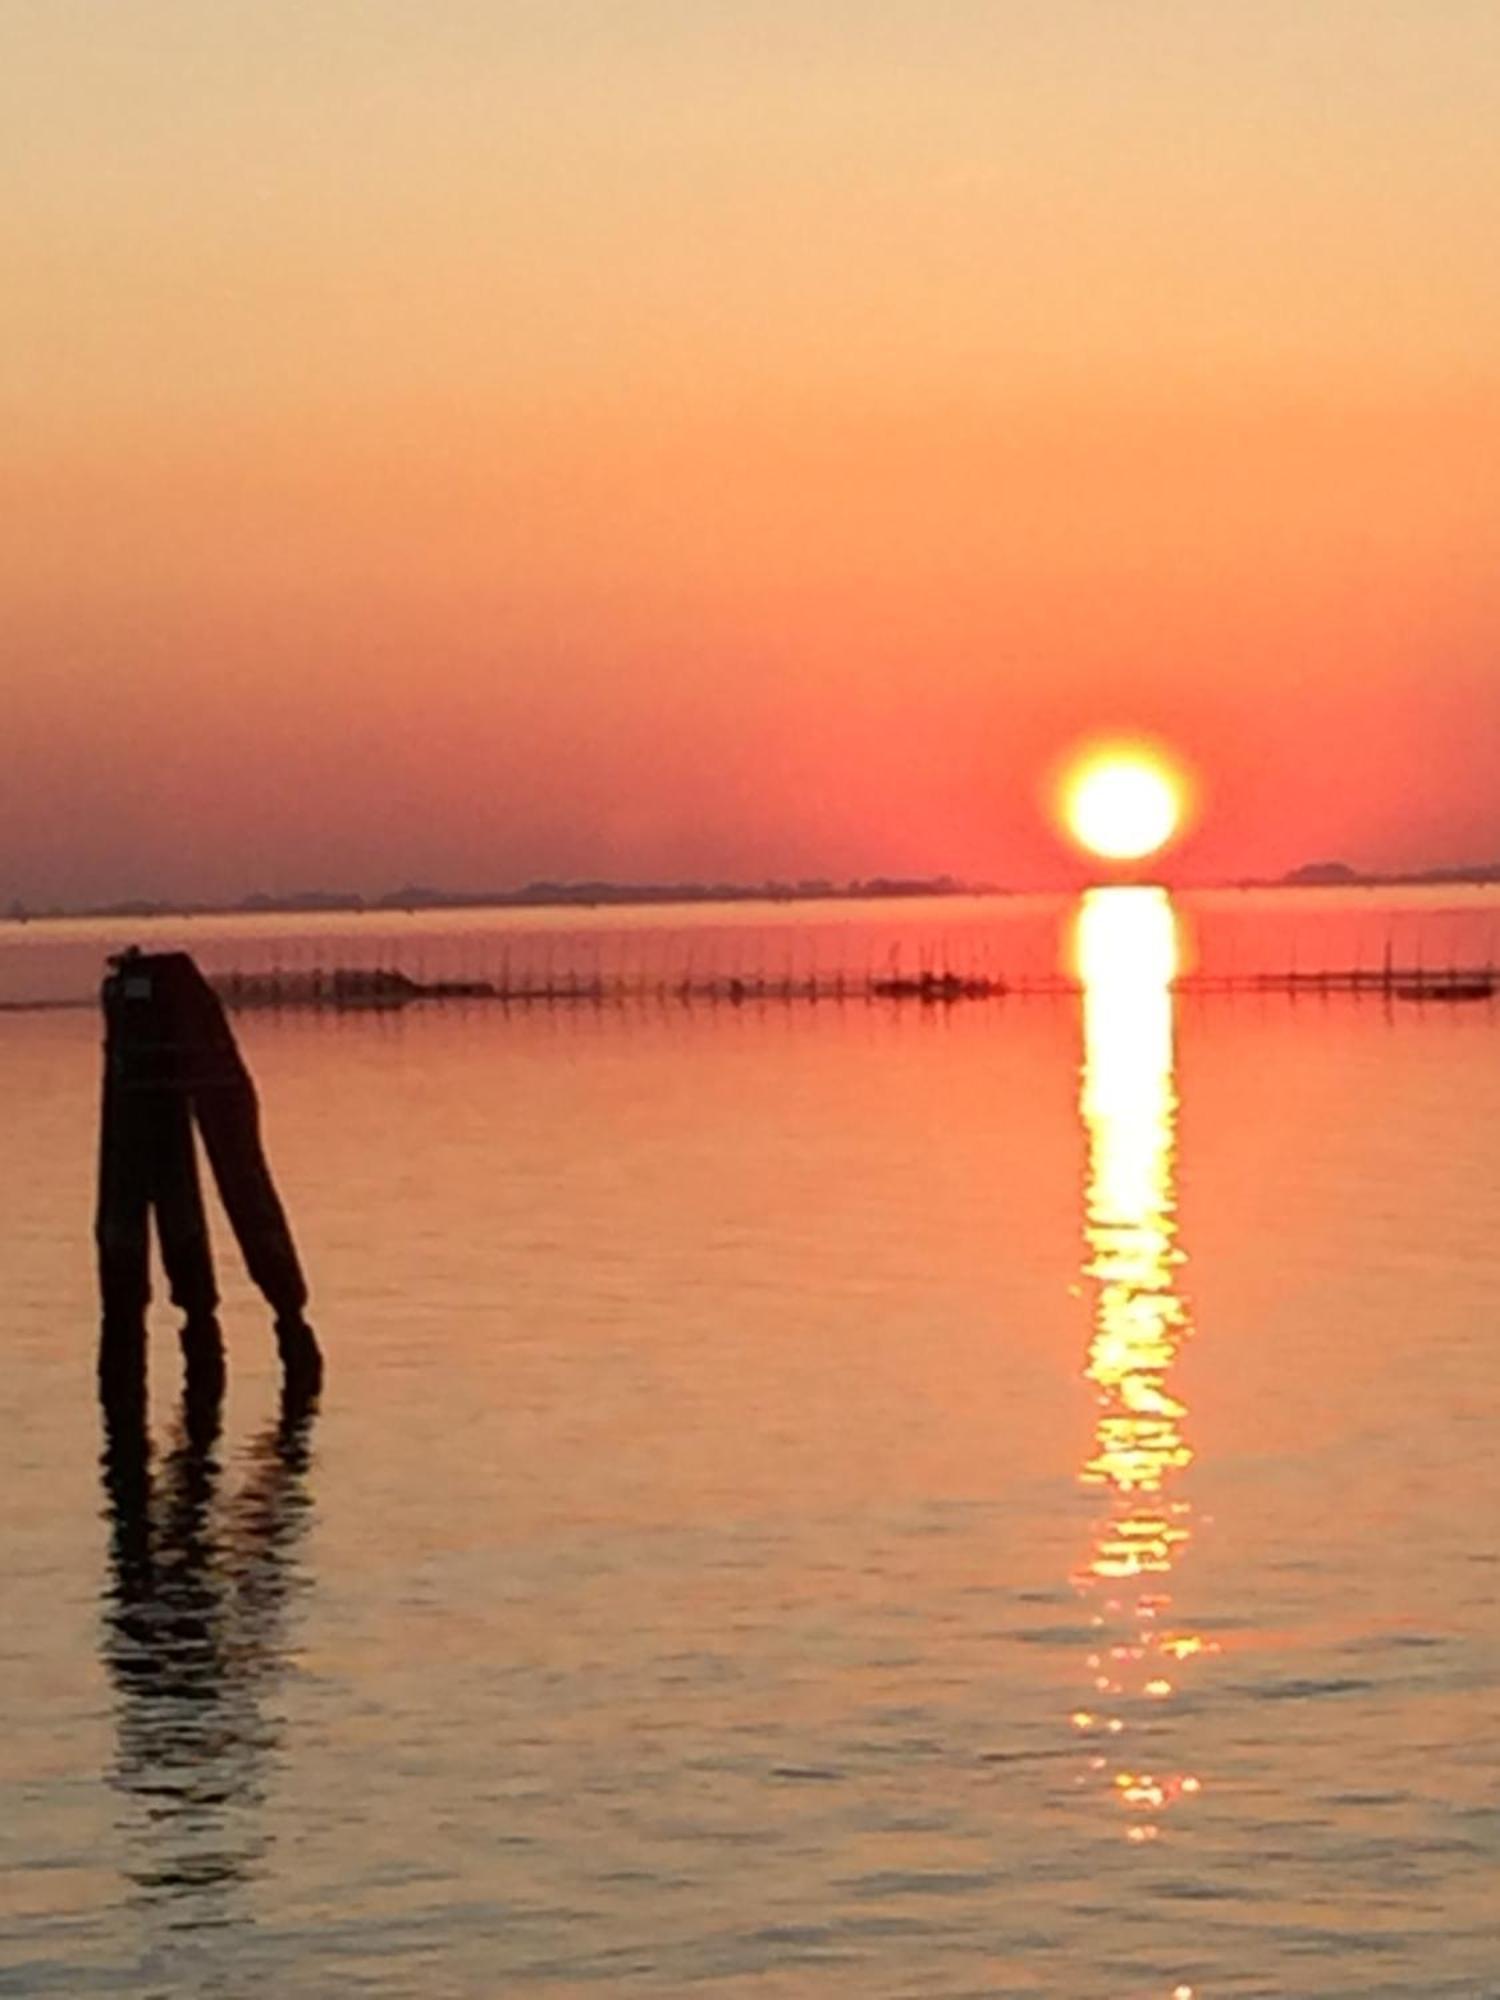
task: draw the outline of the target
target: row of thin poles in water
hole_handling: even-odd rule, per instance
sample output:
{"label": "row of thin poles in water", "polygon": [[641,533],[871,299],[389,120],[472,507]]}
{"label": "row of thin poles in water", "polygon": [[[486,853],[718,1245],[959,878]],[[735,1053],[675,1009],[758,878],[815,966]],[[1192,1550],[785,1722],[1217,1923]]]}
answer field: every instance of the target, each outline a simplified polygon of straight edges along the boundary
{"label": "row of thin poles in water", "polygon": [[[812,930],[768,936],[752,931],[578,933],[359,940],[357,951],[342,951],[327,937],[272,941],[261,965],[227,964],[211,968],[212,983],[229,1005],[245,1007],[392,1007],[437,1001],[553,1006],[658,1003],[720,1005],[912,1001],[933,1006],[988,999],[1077,993],[1078,976],[1034,946],[1028,956],[999,924],[991,930],[917,940],[863,940]],[[1280,952],[1263,948],[1237,962],[1227,951],[1184,965],[1174,982],[1182,993],[1278,993],[1293,996],[1369,996],[1388,1000],[1449,1002],[1493,999],[1500,987],[1493,950],[1460,952],[1451,933],[1440,950],[1419,930],[1401,938],[1388,931],[1373,951],[1359,940],[1331,951],[1307,950],[1307,939],[1293,934]]]}

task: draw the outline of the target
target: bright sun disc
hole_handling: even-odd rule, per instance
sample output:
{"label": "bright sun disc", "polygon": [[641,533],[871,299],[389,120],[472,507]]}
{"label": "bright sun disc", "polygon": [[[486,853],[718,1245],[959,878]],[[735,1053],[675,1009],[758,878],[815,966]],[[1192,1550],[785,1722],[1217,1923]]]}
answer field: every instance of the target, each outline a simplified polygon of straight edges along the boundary
{"label": "bright sun disc", "polygon": [[1114,751],[1094,755],[1070,774],[1064,791],[1064,814],[1070,831],[1079,844],[1100,858],[1121,862],[1140,859],[1159,850],[1177,830],[1182,814],[1181,786],[1170,770],[1157,760],[1140,752]]}

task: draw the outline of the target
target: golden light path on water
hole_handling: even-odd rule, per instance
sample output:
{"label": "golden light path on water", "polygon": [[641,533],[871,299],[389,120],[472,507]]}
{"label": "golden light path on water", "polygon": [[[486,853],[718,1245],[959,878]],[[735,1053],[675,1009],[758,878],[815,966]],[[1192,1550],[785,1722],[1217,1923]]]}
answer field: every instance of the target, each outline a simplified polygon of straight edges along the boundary
{"label": "golden light path on water", "polygon": [[1076,961],[1083,988],[1082,1115],[1088,1142],[1083,1271],[1092,1302],[1092,1327],[1085,1370],[1099,1407],[1081,1481],[1100,1493],[1102,1506],[1075,1583],[1092,1608],[1088,1698],[1072,1715],[1073,1727],[1089,1741],[1091,1768],[1131,1842],[1155,1840],[1169,1814],[1200,1791],[1200,1780],[1171,1748],[1162,1705],[1170,1704],[1193,1660],[1213,1646],[1172,1619],[1171,1579],[1193,1536],[1192,1507],[1182,1487],[1193,1459],[1186,1410],[1173,1383],[1174,1364],[1193,1328],[1177,1279],[1183,1256],[1177,1237],[1174,1163],[1176,1120],[1173,981],[1179,960],[1176,917],[1166,892],[1153,887],[1097,889],[1084,897],[1077,919]]}

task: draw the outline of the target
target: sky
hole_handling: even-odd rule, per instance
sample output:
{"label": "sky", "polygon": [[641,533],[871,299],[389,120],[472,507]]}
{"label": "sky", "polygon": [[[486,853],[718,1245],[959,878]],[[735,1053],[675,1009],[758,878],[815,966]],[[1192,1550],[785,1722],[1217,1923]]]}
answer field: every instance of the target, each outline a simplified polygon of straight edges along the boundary
{"label": "sky", "polygon": [[429,883],[471,889],[555,876],[651,879],[938,873],[1042,887],[1075,870],[1043,795],[1060,756],[1098,733],[1149,732],[1192,767],[1200,811],[1175,865],[1192,878],[1262,874],[1330,855],[1381,868],[1500,857],[1500,7],[1488,0],[316,0],[0,0],[0,905]]}

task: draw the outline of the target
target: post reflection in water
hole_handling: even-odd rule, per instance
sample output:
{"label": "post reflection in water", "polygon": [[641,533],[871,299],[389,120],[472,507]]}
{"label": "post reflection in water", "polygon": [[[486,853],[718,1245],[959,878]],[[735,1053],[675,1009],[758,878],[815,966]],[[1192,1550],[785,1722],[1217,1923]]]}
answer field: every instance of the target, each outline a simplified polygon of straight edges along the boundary
{"label": "post reflection in water", "polygon": [[1178,961],[1177,921],[1170,899],[1161,888],[1097,889],[1084,897],[1076,923],[1077,964],[1083,987],[1082,1115],[1088,1142],[1083,1271],[1094,1309],[1085,1373],[1097,1394],[1098,1416],[1080,1479],[1103,1499],[1088,1553],[1074,1580],[1092,1608],[1088,1698],[1071,1720],[1090,1745],[1090,1765],[1133,1842],[1156,1839],[1168,1813],[1198,1792],[1201,1782],[1170,1746],[1165,1714],[1193,1657],[1211,1649],[1202,1637],[1173,1621],[1171,1579],[1193,1536],[1192,1507],[1182,1488],[1193,1458],[1185,1409],[1172,1380],[1178,1353],[1193,1329],[1176,1276],[1184,1257],[1177,1238],[1174,1162],[1176,1118],[1173,981]]}
{"label": "post reflection in water", "polygon": [[257,1813],[278,1731],[265,1700],[285,1666],[283,1631],[287,1599],[298,1579],[295,1554],[309,1505],[304,1483],[310,1449],[311,1401],[289,1396],[276,1423],[254,1443],[247,1479],[228,1500],[219,1495],[218,1402],[186,1398],[176,1442],[155,1469],[141,1402],[107,1410],[102,1472],[111,1539],[101,1632],[102,1658],[117,1697],[117,1752],[113,1782],[123,1801],[128,1875],[144,1903],[160,1910],[170,1933],[234,1922],[233,1892],[253,1875],[264,1849]]}

